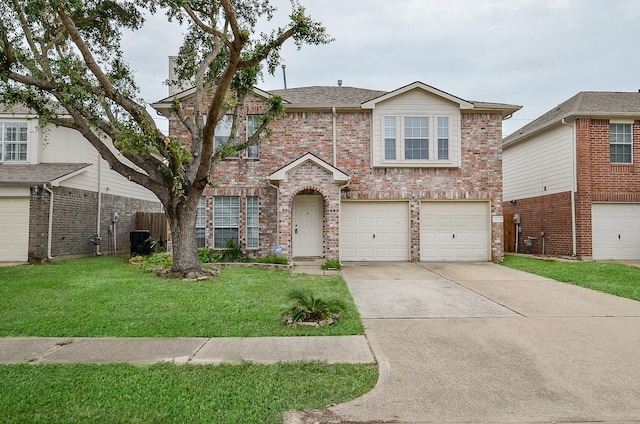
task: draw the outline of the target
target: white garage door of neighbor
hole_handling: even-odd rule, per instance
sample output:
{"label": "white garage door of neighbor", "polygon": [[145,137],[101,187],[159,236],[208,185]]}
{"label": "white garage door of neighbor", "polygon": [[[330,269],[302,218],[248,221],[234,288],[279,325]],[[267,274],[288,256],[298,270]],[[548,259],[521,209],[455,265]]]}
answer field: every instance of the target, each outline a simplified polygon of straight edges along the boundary
{"label": "white garage door of neighbor", "polygon": [[341,203],[340,238],[340,260],[345,261],[409,261],[409,202],[375,201],[353,201]]}
{"label": "white garage door of neighbor", "polygon": [[0,198],[0,262],[26,262],[28,259],[29,217],[29,198]]}
{"label": "white garage door of neighbor", "polygon": [[640,204],[634,203],[600,203],[592,205],[592,253],[593,259],[600,260],[636,260],[640,259]]}
{"label": "white garage door of neighbor", "polygon": [[490,202],[444,201],[428,201],[421,204],[420,224],[421,250],[421,261],[486,261],[490,259],[490,232],[489,228],[490,212]]}

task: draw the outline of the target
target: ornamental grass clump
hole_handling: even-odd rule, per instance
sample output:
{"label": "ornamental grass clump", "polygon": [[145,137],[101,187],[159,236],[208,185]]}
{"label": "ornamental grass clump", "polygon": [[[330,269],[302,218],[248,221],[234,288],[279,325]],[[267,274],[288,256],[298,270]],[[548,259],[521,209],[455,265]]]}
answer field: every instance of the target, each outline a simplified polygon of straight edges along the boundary
{"label": "ornamental grass clump", "polygon": [[307,289],[296,289],[288,292],[288,298],[291,303],[291,307],[286,311],[283,317],[284,322],[288,325],[314,326],[317,327],[331,325],[339,319],[339,315],[345,308],[342,303],[334,299],[326,300],[316,297],[312,291]]}

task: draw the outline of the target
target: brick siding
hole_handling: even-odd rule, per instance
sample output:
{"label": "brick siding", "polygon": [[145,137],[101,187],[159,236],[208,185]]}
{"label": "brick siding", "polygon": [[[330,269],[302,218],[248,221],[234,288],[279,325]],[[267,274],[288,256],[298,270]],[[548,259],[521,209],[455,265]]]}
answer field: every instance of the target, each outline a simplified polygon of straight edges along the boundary
{"label": "brick siding", "polygon": [[[92,255],[96,253],[96,247],[91,241],[91,237],[96,234],[98,196],[97,192],[59,187],[53,187],[54,198],[51,249],[54,258]],[[130,248],[129,232],[135,229],[135,212],[158,212],[162,210],[159,202],[152,202],[112,195],[102,193],[101,206],[101,239],[100,250],[102,254],[114,253],[115,246],[118,253],[128,252]],[[32,195],[30,200],[29,259],[36,261],[47,258],[50,195],[47,191],[42,191],[40,196]],[[119,217],[115,226],[117,237],[113,237],[111,218],[113,212],[117,212]]]}

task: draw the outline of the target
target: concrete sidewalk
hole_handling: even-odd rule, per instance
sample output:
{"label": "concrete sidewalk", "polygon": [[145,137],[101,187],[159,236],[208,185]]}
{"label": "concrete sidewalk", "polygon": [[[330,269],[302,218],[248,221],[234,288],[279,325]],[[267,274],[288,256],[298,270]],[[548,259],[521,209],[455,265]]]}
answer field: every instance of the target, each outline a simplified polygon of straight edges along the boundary
{"label": "concrete sidewalk", "polygon": [[281,362],[310,361],[325,361],[329,363],[376,363],[365,336],[310,336],[306,337],[207,338],[44,338],[0,338],[0,363],[9,364],[23,363],[36,364],[67,363],[125,363],[150,364],[161,362],[200,364],[240,363],[244,361],[266,364]]}

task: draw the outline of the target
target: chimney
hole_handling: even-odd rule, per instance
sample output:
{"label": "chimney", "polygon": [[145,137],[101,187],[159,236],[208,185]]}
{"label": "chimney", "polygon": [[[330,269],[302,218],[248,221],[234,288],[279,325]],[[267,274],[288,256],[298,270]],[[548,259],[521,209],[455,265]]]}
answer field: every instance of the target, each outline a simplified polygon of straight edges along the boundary
{"label": "chimney", "polygon": [[172,96],[185,90],[192,88],[193,85],[186,81],[178,81],[175,70],[176,64],[177,56],[169,56],[169,73],[168,77],[169,79],[168,83],[169,91],[169,96]]}
{"label": "chimney", "polygon": [[342,85],[342,81],[340,78],[337,82],[339,87],[343,86]]}

